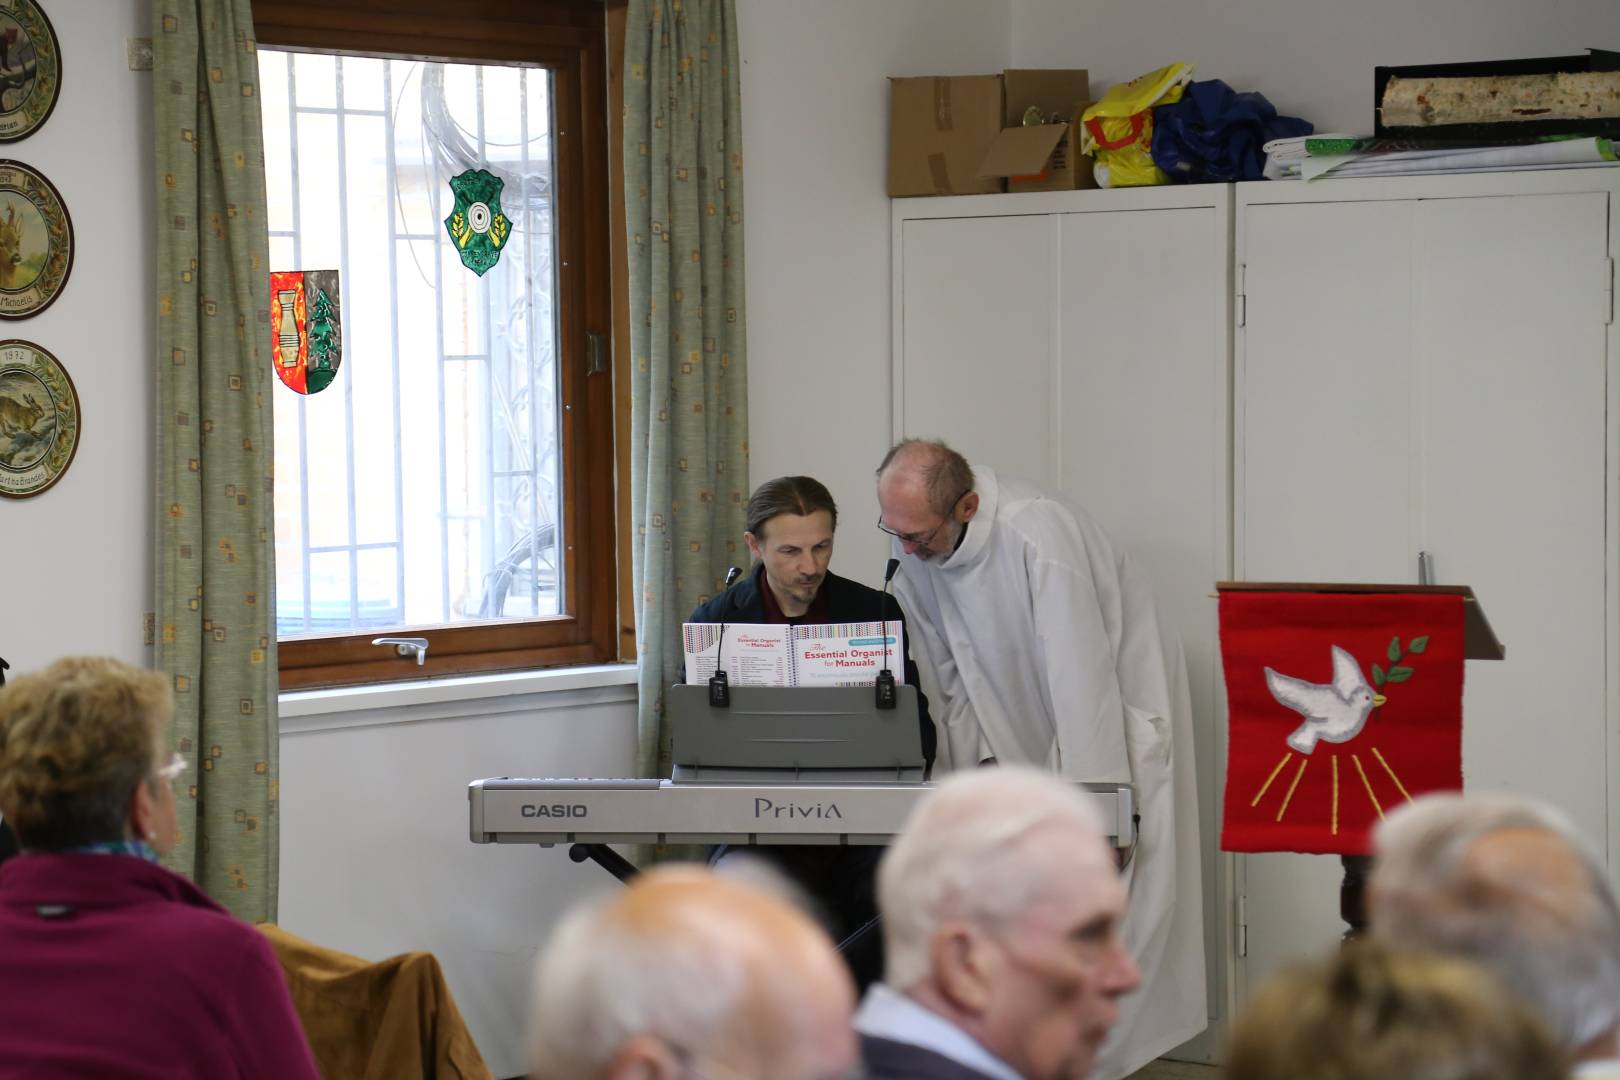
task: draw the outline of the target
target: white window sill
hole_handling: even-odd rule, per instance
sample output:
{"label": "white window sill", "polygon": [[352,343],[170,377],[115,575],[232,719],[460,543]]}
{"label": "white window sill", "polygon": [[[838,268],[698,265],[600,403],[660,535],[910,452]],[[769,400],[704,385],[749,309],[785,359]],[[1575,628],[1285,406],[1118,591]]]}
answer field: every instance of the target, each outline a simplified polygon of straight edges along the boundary
{"label": "white window sill", "polygon": [[280,693],[277,701],[283,734],[388,723],[395,723],[559,706],[583,698],[601,699],[603,695],[634,701],[638,670],[635,664],[607,664],[381,684]]}

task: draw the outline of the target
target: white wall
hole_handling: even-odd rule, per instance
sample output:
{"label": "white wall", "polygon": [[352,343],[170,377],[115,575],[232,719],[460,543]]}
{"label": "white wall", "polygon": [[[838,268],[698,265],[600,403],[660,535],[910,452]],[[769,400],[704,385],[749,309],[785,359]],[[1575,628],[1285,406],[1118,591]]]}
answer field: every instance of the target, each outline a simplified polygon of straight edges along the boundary
{"label": "white wall", "polygon": [[1222,78],[1237,90],[1260,90],[1284,113],[1312,121],[1319,131],[1371,132],[1373,128],[1373,70],[1375,66],[1579,54],[1589,47],[1620,48],[1620,4],[1607,0],[1361,0],[1249,0],[1241,4],[1205,0],[1011,0],[1013,66],[1088,68],[1094,92],[1174,61],[1195,61],[1197,78]]}
{"label": "white wall", "polygon": [[1009,61],[1009,7],[1004,0],[737,0],[741,43],[745,184],[751,482],[794,473],[812,474],[829,485],[843,516],[833,567],[845,576],[876,583],[888,554],[887,541],[872,526],[878,512],[871,474],[888,447],[891,420],[889,200],[886,196],[888,76],[999,72]]}
{"label": "white wall", "polygon": [[0,144],[0,156],[22,161],[41,171],[59,190],[73,223],[76,255],[64,289],[48,311],[0,326],[0,337],[28,339],[56,355],[75,384],[82,408],[81,438],[75,459],[60,480],[47,492],[26,500],[0,500],[0,564],[5,574],[5,595],[0,604],[0,651],[17,674],[69,653],[96,653],[144,664],[143,617],[150,604],[151,365],[155,298],[150,272],[155,257],[151,74],[127,70],[125,37],[150,35],[150,0],[86,3],[50,4],[48,12],[60,40],[64,76],[56,109],[43,126],[22,142]]}
{"label": "white wall", "polygon": [[620,679],[616,685],[342,712],[323,711],[321,703],[291,699],[283,704],[281,751],[281,884],[279,924],[310,941],[375,960],[412,950],[434,953],[477,1045],[496,1078],[523,1075],[528,1070],[523,1042],[532,973],[539,947],[560,915],[577,900],[619,886],[603,869],[570,861],[564,849],[470,843],[467,782],[494,776],[629,776],[635,768],[635,686]]}

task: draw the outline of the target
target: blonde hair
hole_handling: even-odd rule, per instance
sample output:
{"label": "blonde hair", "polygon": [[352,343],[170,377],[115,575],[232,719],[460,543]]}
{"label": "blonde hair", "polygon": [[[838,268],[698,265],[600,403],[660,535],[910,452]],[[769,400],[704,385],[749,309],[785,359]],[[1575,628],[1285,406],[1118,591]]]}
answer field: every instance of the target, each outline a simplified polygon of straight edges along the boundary
{"label": "blonde hair", "polygon": [[1564,1080],[1567,1066],[1555,1040],[1531,1008],[1484,970],[1462,960],[1430,953],[1392,950],[1378,943],[1355,942],[1323,961],[1284,972],[1265,983],[1236,1023],[1225,1074],[1226,1080]]}
{"label": "blonde hair", "polygon": [[59,660],[40,671],[18,677],[0,689],[0,810],[26,849],[48,851],[123,838],[130,804],[137,785],[153,778],[159,743],[173,709],[172,693],[165,676],[108,658],[72,657]]}

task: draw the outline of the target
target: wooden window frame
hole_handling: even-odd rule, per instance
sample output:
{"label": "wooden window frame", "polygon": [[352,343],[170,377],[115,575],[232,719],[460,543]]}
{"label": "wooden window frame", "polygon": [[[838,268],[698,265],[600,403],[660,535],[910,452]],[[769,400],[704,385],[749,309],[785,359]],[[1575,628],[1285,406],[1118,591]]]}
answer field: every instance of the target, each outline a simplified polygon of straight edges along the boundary
{"label": "wooden window frame", "polygon": [[[559,616],[514,622],[428,627],[280,641],[280,686],[285,690],[430,678],[466,673],[527,669],[617,660],[620,634],[615,517],[615,404],[611,374],[587,372],[588,331],[613,339],[614,303],[610,257],[606,28],[601,0],[456,0],[354,0],[320,6],[284,0],[252,0],[255,37],[260,46],[290,50],[450,61],[532,64],[553,70],[559,200],[556,212],[558,262],[572,268],[558,275],[560,428],[562,446],[564,611]],[[392,632],[424,637],[430,642],[425,665],[370,643],[373,637]]]}

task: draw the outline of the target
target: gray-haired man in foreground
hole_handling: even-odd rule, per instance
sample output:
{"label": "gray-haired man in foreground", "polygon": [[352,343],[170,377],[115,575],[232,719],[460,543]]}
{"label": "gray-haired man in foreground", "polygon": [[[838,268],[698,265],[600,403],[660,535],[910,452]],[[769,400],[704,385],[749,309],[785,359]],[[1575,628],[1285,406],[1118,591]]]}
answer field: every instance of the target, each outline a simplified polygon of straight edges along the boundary
{"label": "gray-haired man in foreground", "polygon": [[1565,816],[1548,806],[1516,795],[1426,795],[1390,815],[1375,832],[1376,867],[1369,888],[1370,923],[1375,936],[1395,944],[1422,947],[1467,958],[1495,972],[1504,983],[1535,1005],[1576,1063],[1575,1078],[1620,1077],[1620,911],[1602,865],[1585,849]]}
{"label": "gray-haired man in foreground", "polygon": [[1139,972],[1118,935],[1126,897],[1096,806],[1077,786],[1030,767],[1007,766],[951,775],[918,805],[885,857],[879,872],[879,903],[887,926],[885,981],[872,987],[855,1017],[870,1080],[1078,1080],[1087,1075],[1117,1015],[1117,1000],[1139,983]]}
{"label": "gray-haired man in foreground", "polygon": [[744,881],[695,867],[667,867],[640,874],[624,889],[566,915],[540,959],[532,1019],[534,1076],[539,1080],[685,1080],[696,1077],[790,1080],[844,1080],[856,1074],[858,1053],[849,1021],[855,998],[851,979],[827,936],[788,900]]}

